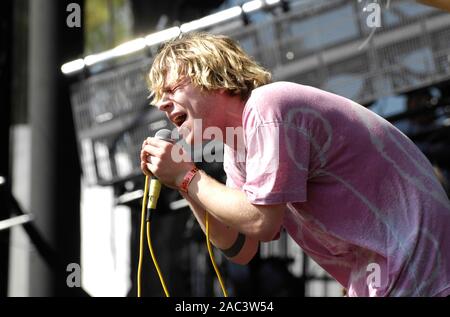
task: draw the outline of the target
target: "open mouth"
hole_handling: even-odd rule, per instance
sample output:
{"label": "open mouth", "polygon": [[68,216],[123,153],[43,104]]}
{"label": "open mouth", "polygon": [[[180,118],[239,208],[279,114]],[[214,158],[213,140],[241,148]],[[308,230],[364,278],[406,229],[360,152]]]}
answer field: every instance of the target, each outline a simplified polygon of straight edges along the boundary
{"label": "open mouth", "polygon": [[187,114],[178,114],[180,115],[176,115],[173,119],[174,120],[172,120],[177,127],[181,127],[181,125],[185,122],[187,118]]}

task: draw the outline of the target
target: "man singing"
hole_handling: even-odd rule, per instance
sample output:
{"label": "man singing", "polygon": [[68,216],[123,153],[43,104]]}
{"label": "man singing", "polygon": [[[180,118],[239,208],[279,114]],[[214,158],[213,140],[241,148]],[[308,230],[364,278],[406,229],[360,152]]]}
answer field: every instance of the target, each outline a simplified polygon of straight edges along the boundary
{"label": "man singing", "polygon": [[[194,122],[201,120],[202,132],[214,126],[226,136],[227,130],[243,131],[238,137],[244,146],[240,148],[234,138],[225,138],[224,169],[228,178],[225,186],[200,170],[191,162],[175,160],[172,154],[174,145],[151,137],[145,140],[141,152],[141,169],[147,175],[154,175],[167,186],[178,189],[188,201],[201,227],[205,231],[205,212],[210,213],[210,241],[232,261],[245,265],[256,254],[260,241],[275,240],[283,228],[303,250],[349,291],[348,296],[450,296],[450,203],[429,162],[412,141],[384,119],[355,102],[334,94],[311,87],[289,82],[270,82],[270,74],[253,60],[231,38],[206,34],[188,34],[165,44],[156,57],[148,76],[149,88],[154,94],[154,102],[180,130],[187,144],[194,143]],[[367,278],[374,269],[380,274],[379,279]]]}

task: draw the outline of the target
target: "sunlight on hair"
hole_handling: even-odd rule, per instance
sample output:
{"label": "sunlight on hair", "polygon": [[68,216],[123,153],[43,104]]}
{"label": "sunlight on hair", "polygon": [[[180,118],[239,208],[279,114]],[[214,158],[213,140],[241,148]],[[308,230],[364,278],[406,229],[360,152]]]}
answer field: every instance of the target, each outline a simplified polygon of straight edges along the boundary
{"label": "sunlight on hair", "polygon": [[244,52],[236,42],[229,37],[204,33],[189,33],[168,42],[163,46],[155,58],[147,79],[150,91],[154,92],[153,104],[157,104],[162,98],[165,81],[165,77],[170,73],[177,78],[188,76],[194,85],[208,91],[224,89],[231,95],[239,95],[243,100],[247,98],[253,89],[269,83],[272,75]]}

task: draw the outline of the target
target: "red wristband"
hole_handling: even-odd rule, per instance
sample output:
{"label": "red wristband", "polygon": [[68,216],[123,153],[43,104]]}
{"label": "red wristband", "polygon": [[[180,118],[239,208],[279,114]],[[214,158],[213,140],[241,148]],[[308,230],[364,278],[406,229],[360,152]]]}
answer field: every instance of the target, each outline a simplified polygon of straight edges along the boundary
{"label": "red wristband", "polygon": [[179,189],[182,191],[186,193],[188,193],[188,187],[190,183],[196,174],[199,170],[197,167],[195,167],[190,170],[190,171],[186,173],[182,182]]}

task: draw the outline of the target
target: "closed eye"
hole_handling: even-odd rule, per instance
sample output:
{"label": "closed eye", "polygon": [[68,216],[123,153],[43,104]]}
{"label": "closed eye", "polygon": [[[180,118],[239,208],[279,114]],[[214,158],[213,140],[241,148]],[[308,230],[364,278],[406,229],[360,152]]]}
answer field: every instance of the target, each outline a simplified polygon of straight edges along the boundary
{"label": "closed eye", "polygon": [[171,95],[175,93],[185,82],[185,80],[181,81],[177,82],[179,83],[174,83],[175,85],[171,88],[169,87],[162,90],[163,93],[167,94],[171,94]]}
{"label": "closed eye", "polygon": [[181,85],[179,84],[175,86],[171,89],[170,90],[170,91],[172,94],[177,90],[179,89]]}
{"label": "closed eye", "polygon": [[173,87],[175,88],[168,88],[163,90],[163,93],[171,95],[173,95],[175,91],[180,87],[178,86]]}
{"label": "closed eye", "polygon": [[172,94],[173,93],[172,89],[166,88],[167,89],[163,89],[162,92],[162,93],[167,94]]}

